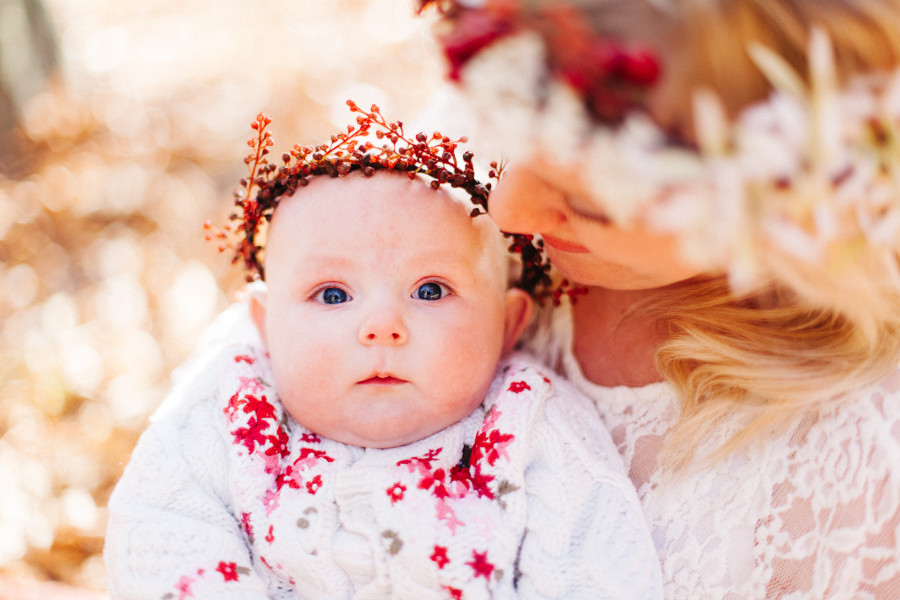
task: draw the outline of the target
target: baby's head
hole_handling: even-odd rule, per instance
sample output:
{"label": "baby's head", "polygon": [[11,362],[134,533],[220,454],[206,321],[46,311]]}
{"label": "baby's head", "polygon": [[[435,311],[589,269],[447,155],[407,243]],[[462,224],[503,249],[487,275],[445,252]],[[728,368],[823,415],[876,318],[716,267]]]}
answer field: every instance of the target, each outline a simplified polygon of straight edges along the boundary
{"label": "baby's head", "polygon": [[265,257],[267,291],[256,294],[251,301],[252,317],[271,356],[276,388],[287,411],[301,424],[316,433],[344,443],[369,447],[393,447],[422,439],[462,419],[483,401],[501,357],[512,349],[531,314],[531,299],[525,291],[507,286],[507,256],[501,234],[486,216],[471,218],[469,209],[443,189],[432,190],[424,180],[381,170],[368,178],[357,172],[339,178],[315,177],[299,193],[280,202],[269,227]]}

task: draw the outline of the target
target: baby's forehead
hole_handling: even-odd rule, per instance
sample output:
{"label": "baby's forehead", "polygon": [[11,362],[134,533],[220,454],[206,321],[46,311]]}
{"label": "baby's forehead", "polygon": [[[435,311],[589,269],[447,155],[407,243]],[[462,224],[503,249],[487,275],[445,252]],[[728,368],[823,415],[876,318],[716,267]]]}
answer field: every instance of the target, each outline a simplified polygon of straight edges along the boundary
{"label": "baby's forehead", "polygon": [[[378,171],[369,177],[357,172],[343,177],[332,178],[326,177],[316,178],[290,198],[284,199],[273,217],[273,226],[278,227],[279,213],[294,212],[300,214],[295,223],[307,234],[318,235],[325,226],[341,237],[359,235],[380,239],[384,245],[420,241],[422,236],[427,236],[430,246],[469,247],[477,254],[484,254],[488,259],[505,260],[506,254],[502,235],[487,215],[471,216],[473,206],[466,191],[443,187],[436,190],[422,177],[410,178],[405,174]],[[378,232],[369,230],[369,226],[384,229],[384,235],[379,237]]]}

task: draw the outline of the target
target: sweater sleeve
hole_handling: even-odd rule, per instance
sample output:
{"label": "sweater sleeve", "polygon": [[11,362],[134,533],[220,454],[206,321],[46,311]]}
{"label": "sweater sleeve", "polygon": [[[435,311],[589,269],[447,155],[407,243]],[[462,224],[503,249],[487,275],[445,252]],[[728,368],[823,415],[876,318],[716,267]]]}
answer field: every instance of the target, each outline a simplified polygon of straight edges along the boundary
{"label": "sweater sleeve", "polygon": [[109,503],[109,520],[104,553],[108,574],[109,591],[112,599],[174,599],[187,597],[257,599],[278,597],[277,585],[255,571],[244,533],[229,508],[227,441],[222,430],[216,428],[215,410],[221,410],[216,402],[218,388],[216,372],[221,353],[210,350],[204,360],[199,360],[175,388],[140,439]]}
{"label": "sweater sleeve", "polygon": [[589,400],[565,381],[558,379],[553,380],[540,417],[535,420],[532,432],[532,455],[526,470],[527,509],[526,530],[519,558],[517,589],[519,598],[613,599],[652,600],[662,598],[662,580],[659,560],[637,495],[611,438]]}

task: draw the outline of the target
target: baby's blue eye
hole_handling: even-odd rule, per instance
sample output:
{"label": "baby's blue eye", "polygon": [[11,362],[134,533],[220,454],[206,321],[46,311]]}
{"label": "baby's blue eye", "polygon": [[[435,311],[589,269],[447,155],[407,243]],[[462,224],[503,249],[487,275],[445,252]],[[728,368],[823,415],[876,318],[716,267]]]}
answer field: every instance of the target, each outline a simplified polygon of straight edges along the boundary
{"label": "baby's blue eye", "polygon": [[433,282],[428,282],[418,287],[415,293],[416,298],[424,300],[437,300],[441,298],[443,294],[442,286],[440,284]]}
{"label": "baby's blue eye", "polygon": [[349,300],[348,294],[342,289],[335,287],[329,287],[322,290],[319,294],[322,302],[326,304],[338,304],[343,303]]}

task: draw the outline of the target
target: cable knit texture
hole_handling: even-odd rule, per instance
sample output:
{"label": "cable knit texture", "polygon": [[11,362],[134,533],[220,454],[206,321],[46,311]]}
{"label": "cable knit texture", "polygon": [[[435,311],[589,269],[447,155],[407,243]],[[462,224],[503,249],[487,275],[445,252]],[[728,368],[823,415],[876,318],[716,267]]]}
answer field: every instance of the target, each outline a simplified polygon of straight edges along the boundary
{"label": "cable knit texture", "polygon": [[235,598],[416,598],[660,598],[662,593],[659,565],[637,497],[614,446],[589,400],[526,355],[515,355],[501,367],[484,404],[458,424],[409,446],[380,450],[348,446],[311,434],[284,412],[272,387],[267,357],[253,345],[229,346],[223,351],[213,351],[186,373],[141,439],[110,502],[110,521],[105,552],[112,598],[132,599]]}
{"label": "cable knit texture", "polygon": [[[900,373],[865,390],[839,404],[798,418],[783,434],[748,446],[710,467],[695,467],[680,475],[665,477],[658,468],[658,452],[680,413],[676,392],[665,382],[638,388],[597,386],[585,379],[572,353],[571,311],[561,306],[552,316],[553,323],[531,339],[530,345],[568,376],[573,383],[594,400],[622,456],[643,505],[662,563],[665,597],[674,600],[719,599],[760,599],[897,600],[900,596]],[[737,416],[700,450],[712,450],[741,426],[741,416]]]}

